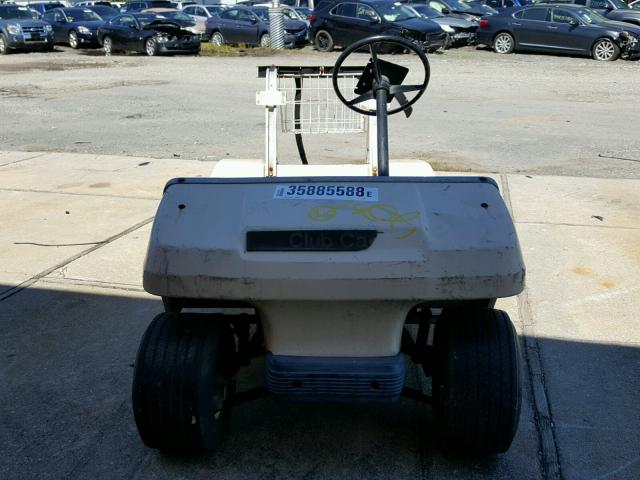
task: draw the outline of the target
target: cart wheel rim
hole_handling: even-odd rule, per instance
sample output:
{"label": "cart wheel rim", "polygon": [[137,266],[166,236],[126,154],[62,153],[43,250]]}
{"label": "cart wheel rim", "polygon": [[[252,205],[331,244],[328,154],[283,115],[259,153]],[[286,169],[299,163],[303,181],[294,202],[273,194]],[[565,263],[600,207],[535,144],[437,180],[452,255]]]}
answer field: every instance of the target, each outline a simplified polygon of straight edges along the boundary
{"label": "cart wheel rim", "polygon": [[77,36],[75,32],[71,32],[69,35],[69,43],[70,47],[75,49],[76,48],[78,47],[78,40]]}
{"label": "cart wheel rim", "polygon": [[606,40],[599,42],[596,46],[595,51],[595,55],[598,60],[602,60],[606,61],[611,59],[613,56],[615,51],[614,47],[613,42]]}
{"label": "cart wheel rim", "polygon": [[502,34],[496,37],[495,44],[495,50],[499,53],[507,53],[512,47],[512,40],[510,35]]}
{"label": "cart wheel rim", "polygon": [[261,42],[260,40],[261,47],[270,47],[271,44],[270,37],[268,34],[266,34],[261,37]]}
{"label": "cart wheel rim", "polygon": [[156,51],[156,44],[155,39],[151,38],[147,40],[146,45],[146,53],[150,56],[151,56],[155,55]]}
{"label": "cart wheel rim", "polygon": [[223,40],[222,36],[219,32],[215,32],[212,37],[211,39],[211,43],[216,46],[220,46],[223,44]]}

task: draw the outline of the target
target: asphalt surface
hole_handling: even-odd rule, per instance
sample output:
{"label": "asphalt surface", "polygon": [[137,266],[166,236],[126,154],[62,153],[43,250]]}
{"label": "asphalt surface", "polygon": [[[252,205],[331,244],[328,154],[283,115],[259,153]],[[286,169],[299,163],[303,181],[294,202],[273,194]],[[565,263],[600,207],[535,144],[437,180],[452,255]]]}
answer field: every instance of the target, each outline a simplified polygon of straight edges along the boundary
{"label": "asphalt surface", "polygon": [[[15,54],[0,59],[0,110],[2,114],[0,150],[54,151],[194,159],[208,161],[224,158],[256,158],[262,156],[264,145],[264,111],[255,105],[255,92],[264,89],[264,79],[257,79],[257,65],[332,65],[339,53],[323,54],[310,49],[257,58],[183,57],[148,58],[142,55],[104,57],[99,51],[76,52],[59,46],[57,54]],[[426,95],[419,101],[410,120],[400,114],[390,119],[392,157],[425,159],[441,170],[631,178],[639,178],[640,146],[637,125],[637,77],[640,67],[637,61],[596,62],[587,58],[537,55],[502,55],[469,47],[431,56],[431,82]],[[310,163],[357,162],[364,158],[364,135],[304,136]],[[282,162],[299,162],[293,135],[279,137]],[[394,56],[393,60],[416,69],[417,61],[414,57]]]}

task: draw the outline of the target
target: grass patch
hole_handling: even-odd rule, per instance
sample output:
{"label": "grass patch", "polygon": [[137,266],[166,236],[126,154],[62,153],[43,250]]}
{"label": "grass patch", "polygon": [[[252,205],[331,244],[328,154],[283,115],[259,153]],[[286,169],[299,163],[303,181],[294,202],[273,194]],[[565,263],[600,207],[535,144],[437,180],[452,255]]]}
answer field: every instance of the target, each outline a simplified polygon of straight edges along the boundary
{"label": "grass patch", "polygon": [[224,44],[220,46],[217,46],[210,43],[202,43],[201,46],[200,54],[204,56],[238,57],[249,56],[262,57],[271,56],[279,53],[279,51],[269,48],[247,46],[243,44],[233,45]]}

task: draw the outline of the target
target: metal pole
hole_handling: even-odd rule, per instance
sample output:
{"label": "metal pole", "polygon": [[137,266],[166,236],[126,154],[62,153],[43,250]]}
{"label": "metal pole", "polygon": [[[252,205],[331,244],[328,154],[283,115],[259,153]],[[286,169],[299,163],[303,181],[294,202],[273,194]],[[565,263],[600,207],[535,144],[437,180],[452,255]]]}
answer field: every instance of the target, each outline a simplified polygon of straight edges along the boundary
{"label": "metal pole", "polygon": [[387,106],[388,90],[385,88],[378,88],[376,91],[376,107],[377,129],[377,143],[378,165],[378,176],[389,176],[389,161],[388,138],[388,121]]}
{"label": "metal pole", "polygon": [[276,49],[284,49],[284,39],[285,35],[284,28],[284,15],[283,11],[280,7],[280,0],[272,0],[272,6],[269,10],[270,36],[271,48]]}

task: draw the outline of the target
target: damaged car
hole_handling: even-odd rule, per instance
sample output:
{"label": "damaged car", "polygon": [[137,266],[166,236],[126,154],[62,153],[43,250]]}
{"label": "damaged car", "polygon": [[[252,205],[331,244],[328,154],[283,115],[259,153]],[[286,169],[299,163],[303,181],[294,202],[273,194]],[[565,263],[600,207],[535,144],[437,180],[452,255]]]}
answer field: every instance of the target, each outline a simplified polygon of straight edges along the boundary
{"label": "damaged car", "polygon": [[109,55],[118,51],[134,51],[144,53],[150,56],[172,53],[198,54],[200,50],[200,36],[184,28],[179,22],[173,21],[162,16],[148,13],[127,13],[115,17],[108,21],[98,30],[98,40],[102,46],[105,54]]}
{"label": "damaged car", "polygon": [[415,3],[411,3],[406,5],[414,10],[423,17],[439,24],[443,30],[447,33],[447,41],[444,48],[456,47],[475,44],[478,23],[476,22],[443,14],[425,4]]}
{"label": "damaged car", "polygon": [[440,25],[422,17],[412,9],[399,2],[391,0],[361,0],[357,2],[348,0],[336,2],[326,1],[318,4],[310,17],[311,28],[310,37],[314,42],[316,49],[320,51],[331,51],[336,46],[346,46],[369,36],[378,35],[397,35],[406,38],[417,45],[425,51],[432,52],[444,47],[447,35]]}
{"label": "damaged car", "polygon": [[612,22],[591,9],[570,4],[534,4],[534,5],[511,9],[481,20],[477,32],[477,40],[479,44],[490,46],[497,53],[508,54],[517,50],[559,53],[590,56],[597,61],[613,61],[619,58],[640,58],[640,27],[621,22]]}

